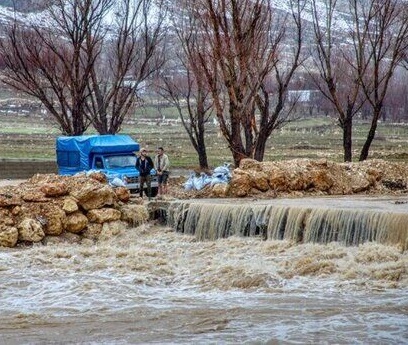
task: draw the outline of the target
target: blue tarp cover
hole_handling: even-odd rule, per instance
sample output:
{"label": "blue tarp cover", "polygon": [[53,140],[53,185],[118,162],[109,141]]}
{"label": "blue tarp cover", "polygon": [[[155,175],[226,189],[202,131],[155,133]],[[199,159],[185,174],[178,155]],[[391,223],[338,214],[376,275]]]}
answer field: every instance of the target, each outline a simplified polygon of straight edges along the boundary
{"label": "blue tarp cover", "polygon": [[56,138],[56,148],[58,168],[60,173],[67,174],[91,169],[91,163],[90,158],[93,153],[119,153],[139,151],[139,144],[132,139],[129,135],[85,135],[81,136],[64,136]]}

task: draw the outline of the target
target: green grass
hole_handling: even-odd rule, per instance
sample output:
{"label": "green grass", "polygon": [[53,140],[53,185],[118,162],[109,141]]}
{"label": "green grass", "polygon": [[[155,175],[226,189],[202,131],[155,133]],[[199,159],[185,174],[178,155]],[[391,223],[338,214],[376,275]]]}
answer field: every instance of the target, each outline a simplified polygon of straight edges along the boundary
{"label": "green grass", "polygon": [[[337,126],[335,119],[324,117],[303,119],[290,123],[280,130],[274,132],[268,141],[264,160],[284,160],[298,158],[325,158],[339,162],[343,160],[342,139],[341,129]],[[129,121],[123,125],[122,134],[129,134],[143,146],[147,147],[154,156],[157,146],[163,146],[170,157],[173,167],[194,169],[198,167],[198,159],[185,131],[179,122],[175,122],[177,115],[173,108],[162,108],[159,113],[157,107],[146,107],[131,117]],[[0,158],[31,159],[55,160],[55,139],[60,133],[57,128],[48,121],[43,120],[38,117],[22,116],[11,116],[0,114]],[[378,158],[396,161],[408,161],[408,124],[386,124],[380,123],[370,153],[370,158]],[[232,162],[232,157],[225,140],[221,135],[218,128],[211,124],[207,128],[207,150],[210,167],[214,167],[226,162]],[[367,132],[369,127],[368,123],[356,122],[354,126],[353,151],[354,160],[357,160]],[[161,122],[162,114],[165,114],[166,120],[174,120]]]}

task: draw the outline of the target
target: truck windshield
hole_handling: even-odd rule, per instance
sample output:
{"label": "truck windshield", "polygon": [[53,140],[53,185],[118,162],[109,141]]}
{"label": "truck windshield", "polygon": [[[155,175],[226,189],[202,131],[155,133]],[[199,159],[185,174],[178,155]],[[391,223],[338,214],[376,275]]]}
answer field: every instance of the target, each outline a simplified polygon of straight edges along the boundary
{"label": "truck windshield", "polygon": [[121,155],[119,156],[110,156],[105,158],[106,166],[106,168],[120,168],[131,167],[135,167],[136,159],[136,157],[132,155]]}

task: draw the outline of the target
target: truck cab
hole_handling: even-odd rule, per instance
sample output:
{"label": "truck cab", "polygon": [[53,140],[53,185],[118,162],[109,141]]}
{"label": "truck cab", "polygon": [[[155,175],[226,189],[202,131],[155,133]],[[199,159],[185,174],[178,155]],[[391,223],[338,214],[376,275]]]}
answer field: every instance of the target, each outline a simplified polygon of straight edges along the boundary
{"label": "truck cab", "polygon": [[[123,185],[132,192],[138,192],[140,188],[139,181],[139,171],[135,168],[136,158],[135,151],[139,151],[139,144],[127,135],[89,135],[85,136],[57,137],[56,148],[58,171],[59,175],[72,175],[83,172],[98,171],[105,174],[110,184],[116,186]],[[152,168],[151,196],[156,196],[158,191],[158,185],[156,172]]]}

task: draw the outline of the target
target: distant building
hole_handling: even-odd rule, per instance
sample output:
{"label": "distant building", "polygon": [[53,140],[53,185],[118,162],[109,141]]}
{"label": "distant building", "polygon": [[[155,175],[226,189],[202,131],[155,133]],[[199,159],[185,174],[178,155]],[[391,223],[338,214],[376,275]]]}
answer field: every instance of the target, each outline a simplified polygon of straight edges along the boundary
{"label": "distant building", "polygon": [[143,81],[139,82],[136,80],[131,76],[125,76],[122,85],[126,88],[135,88],[135,92],[138,94],[142,94],[146,92],[146,81]]}
{"label": "distant building", "polygon": [[289,90],[288,93],[288,100],[291,102],[297,101],[299,103],[305,103],[312,102],[317,99],[316,98],[320,96],[320,91],[316,90]]}

